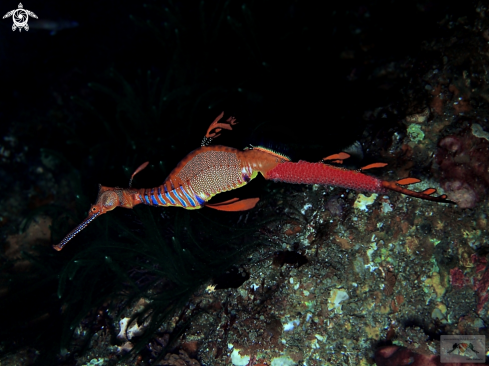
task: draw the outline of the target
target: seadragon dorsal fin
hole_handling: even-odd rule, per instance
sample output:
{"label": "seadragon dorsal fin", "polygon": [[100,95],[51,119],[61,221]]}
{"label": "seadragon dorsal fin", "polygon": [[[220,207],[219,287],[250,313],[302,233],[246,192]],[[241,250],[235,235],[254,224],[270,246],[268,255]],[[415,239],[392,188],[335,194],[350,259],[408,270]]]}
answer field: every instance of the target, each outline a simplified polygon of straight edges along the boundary
{"label": "seadragon dorsal fin", "polygon": [[261,146],[255,146],[251,145],[251,149],[253,150],[257,150],[266,152],[280,159],[282,159],[286,161],[290,161],[291,160],[290,157],[282,153],[267,147]]}

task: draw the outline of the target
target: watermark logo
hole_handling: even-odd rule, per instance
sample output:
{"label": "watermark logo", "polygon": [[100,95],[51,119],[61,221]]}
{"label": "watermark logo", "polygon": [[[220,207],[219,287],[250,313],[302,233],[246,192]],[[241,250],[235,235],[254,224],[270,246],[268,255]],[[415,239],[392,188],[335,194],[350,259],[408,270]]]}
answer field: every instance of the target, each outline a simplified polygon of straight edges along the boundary
{"label": "watermark logo", "polygon": [[485,363],[486,356],[485,353],[485,336],[477,335],[442,335],[440,345],[441,348],[440,353],[440,363]]}
{"label": "watermark logo", "polygon": [[28,21],[29,16],[30,16],[37,19],[39,17],[32,12],[23,8],[23,6],[20,2],[17,9],[13,10],[4,15],[3,18],[4,19],[11,16],[13,20],[13,24],[12,29],[14,32],[18,27],[20,33],[23,28],[27,31],[29,30],[29,27],[27,23]]}

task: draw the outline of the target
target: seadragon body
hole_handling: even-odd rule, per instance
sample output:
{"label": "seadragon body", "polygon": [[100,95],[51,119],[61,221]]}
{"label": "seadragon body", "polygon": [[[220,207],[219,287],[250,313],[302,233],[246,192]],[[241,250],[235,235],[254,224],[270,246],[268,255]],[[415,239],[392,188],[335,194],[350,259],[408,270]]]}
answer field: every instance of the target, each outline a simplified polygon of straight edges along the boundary
{"label": "seadragon body", "polygon": [[[253,208],[260,199],[254,198],[239,200],[237,198],[215,204],[209,204],[208,201],[217,194],[242,187],[260,174],[266,179],[288,183],[332,185],[366,192],[381,193],[395,191],[419,198],[437,202],[452,203],[445,195],[431,196],[437,190],[430,188],[422,192],[413,191],[401,186],[418,182],[416,178],[406,178],[395,182],[385,181],[362,173],[363,170],[387,165],[380,163],[371,164],[357,171],[322,163],[311,163],[303,161],[291,162],[289,158],[266,148],[256,147],[241,150],[216,144],[215,146],[203,146],[189,153],[172,171],[162,185],[152,188],[144,188],[136,189],[131,187],[132,177],[147,166],[147,162],[141,165],[133,174],[129,183],[129,188],[110,187],[100,186],[96,203],[90,208],[87,218],[64,238],[54,249],[60,250],[75,236],[97,217],[117,207],[132,208],[139,204],[154,206],[171,206],[189,209],[200,209],[204,206],[223,211],[241,211]],[[214,138],[218,136],[221,129],[230,129],[235,123],[235,119],[231,117],[224,123],[219,123],[223,113],[211,124],[202,144],[206,145]],[[350,156],[345,153],[338,153],[322,160],[339,163]]]}

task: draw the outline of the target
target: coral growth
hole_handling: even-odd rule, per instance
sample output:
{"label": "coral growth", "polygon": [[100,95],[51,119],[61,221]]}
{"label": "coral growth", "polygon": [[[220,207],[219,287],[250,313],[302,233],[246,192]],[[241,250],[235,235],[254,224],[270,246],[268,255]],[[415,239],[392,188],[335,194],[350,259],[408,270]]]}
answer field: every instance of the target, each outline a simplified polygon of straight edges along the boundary
{"label": "coral growth", "polygon": [[451,285],[455,288],[461,288],[468,284],[469,283],[468,279],[464,276],[463,271],[458,268],[454,268],[450,270],[450,281]]}
{"label": "coral growth", "polygon": [[489,186],[489,142],[484,139],[474,136],[471,130],[467,128],[455,135],[451,135],[444,138],[440,141],[436,158],[441,174],[442,186],[450,198],[458,204],[460,208],[472,208],[485,197]]}
{"label": "coral growth", "polygon": [[480,257],[474,254],[471,257],[471,261],[475,266],[475,273],[472,279],[464,275],[463,271],[458,268],[454,268],[450,270],[450,282],[453,287],[457,289],[460,289],[468,285],[472,285],[473,289],[477,296],[477,305],[476,310],[479,314],[485,304],[489,299],[489,294],[487,293],[489,286],[489,271],[487,265],[487,261],[484,257]]}

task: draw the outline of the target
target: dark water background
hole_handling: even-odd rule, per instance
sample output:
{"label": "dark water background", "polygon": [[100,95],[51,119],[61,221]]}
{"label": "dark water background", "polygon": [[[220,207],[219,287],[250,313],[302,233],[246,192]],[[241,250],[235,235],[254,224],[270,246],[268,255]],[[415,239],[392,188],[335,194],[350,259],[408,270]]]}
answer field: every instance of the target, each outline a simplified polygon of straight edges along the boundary
{"label": "dark water background", "polygon": [[[3,203],[1,231],[4,239],[19,232],[33,214],[44,210],[53,216],[52,243],[57,242],[76,221],[81,219],[96,195],[97,184],[124,186],[130,172],[147,159],[153,166],[139,177],[138,186],[158,186],[181,158],[198,146],[209,124],[221,111],[237,117],[239,123],[232,132],[225,131],[217,143],[240,148],[253,144],[262,144],[291,155],[293,159],[316,161],[351,144],[362,136],[368,127],[370,134],[380,136],[400,127],[402,117],[417,110],[430,92],[420,78],[431,66],[443,64],[443,55],[435,45],[450,36],[453,17],[473,16],[473,4],[466,2],[429,1],[411,2],[400,1],[336,2],[325,7],[313,2],[293,1],[138,2],[132,1],[35,1],[22,3],[42,20],[71,20],[79,23],[78,27],[62,30],[53,36],[44,30],[11,31],[12,19],[0,20],[0,131],[3,159],[0,165],[0,197]],[[31,258],[38,266],[19,275],[12,267],[12,258],[2,257],[2,287],[11,289],[1,297],[0,339],[3,353],[31,345],[51,356],[63,341],[61,334],[70,336],[61,307],[65,303],[78,304],[79,298],[58,298],[60,276],[80,249],[72,249],[60,255],[45,250]],[[71,326],[85,317],[90,305],[74,307],[69,319]],[[50,173],[50,183],[35,171],[43,164]],[[16,8],[16,3],[1,2],[0,14]],[[260,194],[264,183],[259,181],[248,194]],[[78,288],[85,289],[83,281],[92,281],[89,270]],[[48,326],[43,320],[33,321],[43,314],[49,314]],[[92,305],[100,306],[106,299],[97,296]],[[94,286],[94,293],[101,294],[108,289]],[[26,284],[36,287],[25,293],[21,291]],[[66,181],[65,190],[60,188],[59,181]]]}

